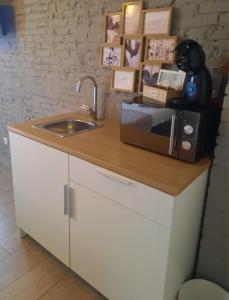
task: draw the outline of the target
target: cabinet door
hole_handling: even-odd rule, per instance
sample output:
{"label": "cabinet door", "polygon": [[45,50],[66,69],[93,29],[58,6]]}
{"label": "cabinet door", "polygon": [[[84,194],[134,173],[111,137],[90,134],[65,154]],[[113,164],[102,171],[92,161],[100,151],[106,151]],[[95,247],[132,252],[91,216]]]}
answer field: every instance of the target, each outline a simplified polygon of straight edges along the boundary
{"label": "cabinet door", "polygon": [[112,300],[162,300],[165,280],[169,242],[170,230],[150,220],[127,208],[123,207],[119,204],[81,186],[70,182],[71,192],[70,244],[70,264],[72,269],[108,298]]}
{"label": "cabinet door", "polygon": [[67,265],[69,265],[69,216],[64,216],[64,187],[68,182],[68,158],[67,154],[16,134],[10,132],[10,140],[14,188],[15,202],[17,225],[52,253],[59,259]]}

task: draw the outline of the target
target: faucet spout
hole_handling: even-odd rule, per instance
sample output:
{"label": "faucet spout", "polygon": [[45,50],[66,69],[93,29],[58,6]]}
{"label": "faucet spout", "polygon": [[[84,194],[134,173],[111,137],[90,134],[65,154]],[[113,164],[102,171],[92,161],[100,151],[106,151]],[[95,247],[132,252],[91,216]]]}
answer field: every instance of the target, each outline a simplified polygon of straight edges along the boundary
{"label": "faucet spout", "polygon": [[82,82],[78,81],[76,87],[76,92],[78,92],[79,93],[81,89],[81,83]]}
{"label": "faucet spout", "polygon": [[[87,75],[83,77],[77,82],[76,88],[76,92],[80,92],[82,85],[84,81],[89,80],[93,83],[94,87],[93,88],[93,107],[88,110],[91,111],[91,114],[94,120],[97,120],[97,91],[98,87],[96,82],[94,78],[91,76]],[[82,108],[86,109],[84,104]]]}

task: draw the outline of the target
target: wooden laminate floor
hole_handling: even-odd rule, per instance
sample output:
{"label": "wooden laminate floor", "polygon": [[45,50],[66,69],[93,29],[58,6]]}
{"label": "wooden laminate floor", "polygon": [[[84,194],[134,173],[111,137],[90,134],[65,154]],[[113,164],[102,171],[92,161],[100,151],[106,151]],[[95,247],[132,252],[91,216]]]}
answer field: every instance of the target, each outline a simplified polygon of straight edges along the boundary
{"label": "wooden laminate floor", "polygon": [[10,299],[21,300],[31,300],[35,299],[44,300],[107,300],[79,277],[67,268],[60,262],[37,243],[28,236],[22,239],[19,236],[19,231],[16,225],[15,218],[13,195],[13,190],[11,174],[10,170],[2,167],[0,163],[0,300]]}

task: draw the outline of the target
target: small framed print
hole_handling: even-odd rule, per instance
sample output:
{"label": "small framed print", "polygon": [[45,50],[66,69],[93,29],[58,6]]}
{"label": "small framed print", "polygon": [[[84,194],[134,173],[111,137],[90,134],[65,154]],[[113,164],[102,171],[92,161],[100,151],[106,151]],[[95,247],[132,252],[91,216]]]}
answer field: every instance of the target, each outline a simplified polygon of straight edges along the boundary
{"label": "small framed print", "polygon": [[142,15],[142,31],[143,35],[169,35],[171,30],[171,25],[172,7],[167,7],[169,8],[159,8],[155,9],[143,10]]}
{"label": "small framed print", "polygon": [[157,84],[159,73],[161,68],[161,64],[154,63],[156,64],[142,64],[141,67],[139,84],[138,91],[140,94],[141,92],[142,94],[144,85],[151,86],[153,86]]}
{"label": "small framed print", "polygon": [[122,63],[122,46],[113,46],[105,45],[101,47],[101,60],[100,62],[101,66],[106,67],[120,67]]}
{"label": "small framed print", "polygon": [[133,35],[140,34],[141,28],[141,15],[143,4],[143,2],[141,1],[134,1],[136,2],[132,2],[124,3],[122,8],[123,14],[122,33],[125,35]]}
{"label": "small framed print", "polygon": [[118,13],[107,13],[105,16],[105,35],[104,39],[106,44],[119,44],[120,42],[120,38],[121,24],[122,16],[121,12],[116,12]]}
{"label": "small framed print", "polygon": [[135,86],[136,70],[132,69],[120,68],[114,68],[112,71],[112,79],[111,90],[114,90],[128,92],[134,92],[135,90]]}
{"label": "small framed print", "polygon": [[134,37],[132,36],[128,37],[124,37],[124,45],[123,66],[125,67],[138,68],[136,69],[140,68],[140,65],[142,57],[142,46],[143,40],[141,37],[137,36]]}
{"label": "small framed print", "polygon": [[164,37],[148,37],[146,41],[145,56],[145,63],[151,63],[155,62],[160,63],[165,63],[170,64],[174,63],[175,51],[175,49],[177,41],[177,37],[173,36],[168,36]]}
{"label": "small framed print", "polygon": [[157,85],[162,86],[167,88],[171,88],[175,90],[182,90],[186,75],[186,73],[180,70],[178,71],[169,70],[161,69],[158,76]]}

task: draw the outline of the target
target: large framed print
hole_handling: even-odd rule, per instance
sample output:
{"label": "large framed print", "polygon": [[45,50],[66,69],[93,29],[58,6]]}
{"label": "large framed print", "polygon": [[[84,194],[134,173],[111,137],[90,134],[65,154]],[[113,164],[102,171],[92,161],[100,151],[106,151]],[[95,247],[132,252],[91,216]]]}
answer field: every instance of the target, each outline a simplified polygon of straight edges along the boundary
{"label": "large framed print", "polygon": [[161,64],[154,63],[156,64],[143,64],[141,65],[140,78],[139,83],[138,92],[141,93],[143,92],[143,88],[145,85],[149,86],[153,86],[157,84],[159,73],[161,68]]}
{"label": "large framed print", "polygon": [[135,90],[135,82],[136,72],[134,69],[118,68],[114,68],[112,71],[112,79],[111,90],[114,90],[128,92],[134,92]]}
{"label": "large framed print", "polygon": [[143,2],[141,1],[137,1],[133,2],[123,3],[123,16],[122,29],[122,33],[125,35],[133,35],[140,34],[141,28],[141,15],[143,4]]}
{"label": "large framed print", "polygon": [[114,13],[107,13],[105,16],[105,35],[104,39],[106,44],[119,44],[120,42],[120,36],[121,26],[122,16],[121,12],[118,12]]}
{"label": "large framed print", "polygon": [[166,8],[159,8],[155,9],[143,10],[142,14],[142,31],[143,35],[169,35],[171,30],[171,21],[172,9],[173,8],[170,7]]}
{"label": "large framed print", "polygon": [[140,68],[140,65],[142,57],[142,49],[143,39],[139,36],[125,36],[124,39],[123,48],[124,46],[123,65],[125,67]]}
{"label": "large framed print", "polygon": [[177,41],[177,37],[176,36],[156,37],[155,37],[151,36],[153,37],[148,37],[146,41],[145,56],[145,63],[154,63],[154,62],[171,64],[174,63],[175,53],[175,49]]}
{"label": "large framed print", "polygon": [[100,62],[101,66],[106,67],[121,67],[122,61],[122,46],[113,46],[105,45],[101,47],[100,58]]}

